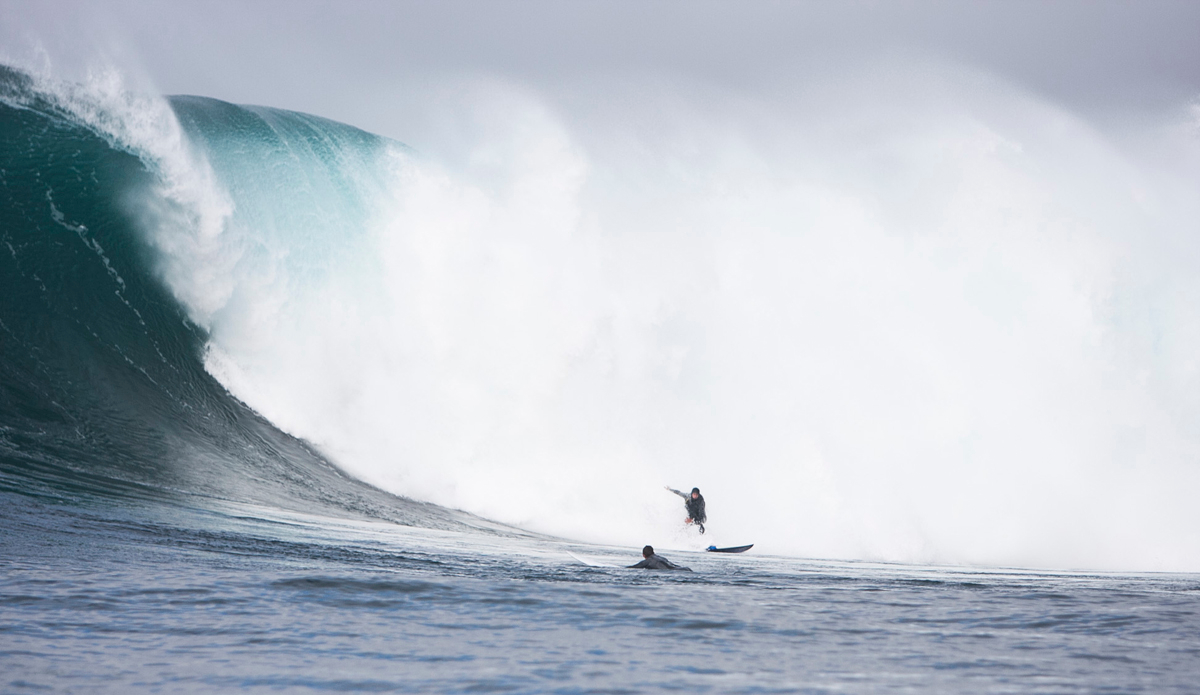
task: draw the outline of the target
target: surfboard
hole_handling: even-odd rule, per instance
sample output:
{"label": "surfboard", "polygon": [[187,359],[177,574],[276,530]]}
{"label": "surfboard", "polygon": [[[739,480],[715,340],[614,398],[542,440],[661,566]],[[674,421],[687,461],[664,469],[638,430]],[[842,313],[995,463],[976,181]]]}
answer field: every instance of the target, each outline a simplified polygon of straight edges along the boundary
{"label": "surfboard", "polygon": [[753,547],[753,543],[748,545],[722,548],[718,548],[714,546],[709,546],[707,549],[708,552],[731,553],[741,553],[746,551]]}
{"label": "surfboard", "polygon": [[570,556],[581,563],[590,567],[613,568],[617,568],[618,566],[597,561],[597,560],[588,559],[575,554],[569,551],[565,551]]}

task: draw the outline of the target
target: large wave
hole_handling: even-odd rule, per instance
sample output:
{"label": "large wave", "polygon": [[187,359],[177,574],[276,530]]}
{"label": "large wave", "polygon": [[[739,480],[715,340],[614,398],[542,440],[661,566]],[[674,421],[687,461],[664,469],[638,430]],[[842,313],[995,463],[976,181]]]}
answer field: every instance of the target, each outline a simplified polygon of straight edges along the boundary
{"label": "large wave", "polygon": [[[808,556],[1137,569],[1195,569],[1200,561],[1200,515],[1188,494],[1200,480],[1196,308],[1197,137],[1186,112],[1119,142],[1070,114],[979,76],[912,70],[842,76],[794,101],[738,101],[701,89],[642,84],[575,108],[505,84],[476,84],[446,117],[455,141],[442,158],[422,157],[395,142],[313,116],[191,97],[139,101],[106,83],[42,109],[8,95],[6,119],[44,119],[36,125],[4,126],[11,146],[41,157],[64,152],[49,170],[30,162],[19,188],[7,172],[5,192],[43,221],[28,234],[49,240],[47,218],[92,262],[88,294],[104,283],[120,290],[78,335],[122,329],[106,343],[156,379],[156,350],[203,356],[183,382],[221,392],[208,374],[273,424],[315,446],[346,471],[386,490],[557,535],[638,544],[676,534],[683,508],[661,486],[703,488],[715,537]],[[83,137],[107,139],[101,183],[80,183],[66,156]],[[149,315],[117,277],[139,292],[170,294],[163,318],[140,338],[125,302]],[[156,422],[193,422],[193,399],[166,397],[137,396]],[[11,312],[38,306],[37,272],[17,265],[26,293]],[[105,214],[135,234],[104,236]],[[75,394],[54,401],[91,412]],[[22,360],[38,360],[40,347],[25,345]],[[14,263],[33,252],[12,243]]]}
{"label": "large wave", "polygon": [[6,490],[66,500],[102,495],[194,505],[229,502],[440,527],[479,526],[468,517],[393,496],[347,476],[306,443],[284,434],[227,392],[202,367],[208,333],[165,288],[155,267],[167,256],[147,245],[147,230],[174,231],[195,258],[204,254],[199,238],[220,236],[231,210],[220,188],[205,179],[204,158],[190,153],[171,110],[164,101],[127,95],[111,79],[84,86],[40,82],[20,72],[0,67],[0,341],[0,485]]}

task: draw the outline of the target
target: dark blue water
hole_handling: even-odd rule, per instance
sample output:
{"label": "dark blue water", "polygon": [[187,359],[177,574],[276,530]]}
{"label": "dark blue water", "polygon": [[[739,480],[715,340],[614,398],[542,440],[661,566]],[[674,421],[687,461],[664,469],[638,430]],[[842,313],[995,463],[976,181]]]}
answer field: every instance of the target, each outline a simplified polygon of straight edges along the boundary
{"label": "dark blue water", "polygon": [[178,510],[170,521],[151,508],[68,507],[5,495],[0,616],[0,670],[4,692],[255,691],[484,692],[966,692],[1195,692],[1200,674],[1200,578],[1191,576],[1127,576],[830,563],[752,555],[726,556],[663,550],[670,559],[692,566],[691,574],[585,567],[566,551],[614,563],[638,560],[636,549],[586,547],[546,539],[424,529],[291,515],[254,518],[252,510]]}
{"label": "dark blue water", "polygon": [[[203,367],[206,334],[164,287],[145,239],[143,215],[162,175],[155,164],[18,72],[0,68],[0,692],[211,692],[216,691],[583,692],[1196,692],[1200,687],[1200,578],[1185,575],[1127,576],[838,563],[774,557],[762,545],[743,556],[659,550],[694,573],[663,573],[590,566],[578,558],[620,566],[639,560],[638,549],[588,546],[528,534],[463,513],[390,495],[348,476],[310,445],[286,434],[227,392]],[[370,148],[373,136],[309,117],[188,97],[170,102],[181,120],[235,157],[242,137],[287,151],[304,144],[330,170],[295,172],[355,197],[338,175],[339,146]]]}

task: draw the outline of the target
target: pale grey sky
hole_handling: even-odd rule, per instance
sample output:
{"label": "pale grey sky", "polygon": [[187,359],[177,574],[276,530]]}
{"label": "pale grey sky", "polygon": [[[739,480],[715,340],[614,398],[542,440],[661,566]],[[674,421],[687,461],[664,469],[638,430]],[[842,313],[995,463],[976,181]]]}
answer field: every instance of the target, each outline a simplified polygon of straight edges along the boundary
{"label": "pale grey sky", "polygon": [[987,71],[1068,108],[1096,115],[1160,110],[1200,97],[1200,1],[1111,2],[1102,0],[973,2],[958,1],[750,2],[624,0],[603,2],[477,0],[317,2],[301,0],[158,2],[139,0],[0,0],[0,54],[25,60],[34,44],[42,46],[59,75],[78,75],[86,63],[101,55],[167,93],[187,93],[307,111],[404,139],[388,113],[406,93],[449,75],[484,73],[551,90],[611,74],[650,73],[748,89],[846,63],[890,58],[933,59]]}

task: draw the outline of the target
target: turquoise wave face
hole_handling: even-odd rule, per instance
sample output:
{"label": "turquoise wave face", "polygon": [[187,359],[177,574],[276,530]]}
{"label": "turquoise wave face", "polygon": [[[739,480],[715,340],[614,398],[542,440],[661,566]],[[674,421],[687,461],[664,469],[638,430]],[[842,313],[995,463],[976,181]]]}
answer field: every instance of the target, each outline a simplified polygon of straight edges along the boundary
{"label": "turquoise wave face", "polygon": [[[387,180],[380,159],[383,151],[400,145],[343,124],[296,112],[253,106],[241,106],[203,97],[177,96],[168,100],[188,141],[198,150],[203,170],[210,166],[213,173],[189,171],[187,185],[215,188],[207,197],[227,199],[227,208],[208,201],[208,207],[224,207],[216,211],[205,209],[205,201],[190,200],[193,215],[221,215],[224,252],[239,255],[233,272],[271,262],[261,256],[286,247],[288,269],[297,275],[293,287],[320,281],[319,273],[357,251]],[[197,297],[192,310],[200,310],[209,302]]]}
{"label": "turquoise wave face", "polygon": [[[192,504],[218,500],[373,517],[434,526],[456,523],[442,510],[393,497],[345,476],[306,443],[285,434],[228,393],[204,368],[203,355],[208,334],[163,284],[145,233],[150,199],[161,196],[163,176],[158,163],[135,154],[65,109],[20,72],[0,70],[0,310],[0,486],[7,490],[69,498],[91,494],[129,496]],[[180,98],[175,107],[200,132],[233,132],[226,155],[249,143],[267,149],[283,147],[272,134],[288,126],[289,116],[252,111],[210,100]],[[310,140],[315,157],[334,157],[314,131]],[[242,155],[245,161],[261,164],[270,158]],[[163,214],[153,224],[169,224],[174,218]],[[297,116],[291,126],[302,127],[304,118]]]}

